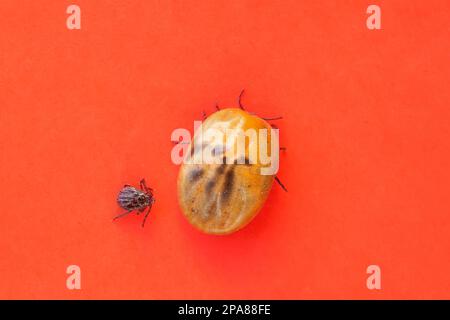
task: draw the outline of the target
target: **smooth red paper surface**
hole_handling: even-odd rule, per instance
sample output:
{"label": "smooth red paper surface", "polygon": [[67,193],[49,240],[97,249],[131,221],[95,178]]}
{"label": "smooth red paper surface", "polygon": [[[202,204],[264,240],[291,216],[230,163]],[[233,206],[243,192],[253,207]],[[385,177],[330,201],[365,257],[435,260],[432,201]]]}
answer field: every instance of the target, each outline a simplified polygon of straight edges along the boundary
{"label": "smooth red paper surface", "polygon": [[[382,30],[368,30],[366,25],[368,1],[75,1],[81,8],[81,30],[66,29],[68,1],[31,1],[3,0],[0,4],[0,196],[0,298],[122,298],[177,299],[198,298],[305,299],[327,298],[450,298],[450,196],[449,21],[450,5],[449,1],[374,1],[382,8]],[[245,87],[243,102],[247,109],[261,116],[284,116],[277,123],[286,152],[281,154],[280,178],[290,191],[285,193],[275,184],[263,210],[248,227],[230,236],[217,237],[200,234],[183,217],[177,204],[176,185],[178,167],[171,162],[171,132],[178,127],[193,130],[193,120],[201,120],[202,111],[214,112],[214,105],[236,106],[238,93]],[[134,215],[113,223],[111,218],[122,212],[116,205],[116,195],[124,183],[136,185],[143,176],[155,191],[156,202],[144,230],[140,227],[141,218]],[[66,289],[66,268],[73,263],[81,268],[81,290]],[[381,266],[381,290],[368,290],[366,268],[373,264]]]}

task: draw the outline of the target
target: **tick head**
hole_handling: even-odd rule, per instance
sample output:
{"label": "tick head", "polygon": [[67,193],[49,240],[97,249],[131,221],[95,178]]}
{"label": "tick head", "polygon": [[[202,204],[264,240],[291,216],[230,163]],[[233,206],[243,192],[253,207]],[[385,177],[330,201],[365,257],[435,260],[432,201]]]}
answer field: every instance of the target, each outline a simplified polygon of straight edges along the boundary
{"label": "tick head", "polygon": [[150,200],[150,196],[146,194],[141,194],[137,196],[137,199],[136,199],[140,206],[142,206],[148,204]]}

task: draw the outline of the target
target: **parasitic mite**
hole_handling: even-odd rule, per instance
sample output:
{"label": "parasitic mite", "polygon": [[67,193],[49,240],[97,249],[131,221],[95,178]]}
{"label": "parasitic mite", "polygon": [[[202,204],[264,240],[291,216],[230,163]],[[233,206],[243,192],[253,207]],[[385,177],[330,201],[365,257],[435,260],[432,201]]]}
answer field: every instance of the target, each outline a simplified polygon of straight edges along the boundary
{"label": "parasitic mite", "polygon": [[145,179],[140,180],[140,190],[130,185],[125,185],[121,190],[117,198],[117,202],[120,207],[127,211],[115,217],[113,220],[120,218],[129,214],[135,210],[138,215],[146,210],[142,224],[142,227],[144,227],[147,218],[155,201],[153,194],[153,190],[146,185]]}

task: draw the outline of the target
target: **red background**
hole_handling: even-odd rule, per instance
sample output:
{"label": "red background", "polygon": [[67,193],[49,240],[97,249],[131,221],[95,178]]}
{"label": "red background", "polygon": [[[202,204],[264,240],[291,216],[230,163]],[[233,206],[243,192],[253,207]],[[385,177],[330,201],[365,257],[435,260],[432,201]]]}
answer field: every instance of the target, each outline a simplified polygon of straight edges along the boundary
{"label": "red background", "polygon": [[[263,1],[259,0],[169,1],[75,1],[82,9],[82,30],[67,30],[66,23],[68,1],[1,0],[0,5],[0,185],[1,203],[0,226],[0,298],[295,298],[450,298],[450,199],[448,192],[450,173],[449,25],[450,5],[448,1]],[[248,109],[262,116],[285,116],[279,124],[282,145],[288,148],[281,158],[280,177],[290,190],[287,194],[275,185],[263,210],[248,227],[230,236],[217,237],[200,234],[185,221],[178,207],[176,195],[177,166],[172,164],[170,134],[176,128],[192,128],[194,120],[200,120],[202,111],[213,112],[215,104],[234,107],[241,88],[247,89],[243,102]],[[121,212],[114,199],[124,183],[136,184],[143,176],[155,190],[157,201],[145,228],[140,227],[141,218],[134,215],[112,224],[111,218]],[[366,29],[366,7],[374,2],[382,9],[382,31]],[[373,263],[382,267],[382,290],[369,291],[366,286],[366,268]],[[72,263],[81,266],[82,290],[66,290],[66,267]]]}

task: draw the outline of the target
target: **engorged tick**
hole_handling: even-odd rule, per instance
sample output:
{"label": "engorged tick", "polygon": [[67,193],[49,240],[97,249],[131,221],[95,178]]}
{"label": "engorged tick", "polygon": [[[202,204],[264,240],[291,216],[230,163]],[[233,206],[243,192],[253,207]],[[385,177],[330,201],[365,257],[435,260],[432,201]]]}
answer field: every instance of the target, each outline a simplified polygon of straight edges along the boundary
{"label": "engorged tick", "polygon": [[[260,174],[261,170],[271,165],[260,160],[252,161],[251,155],[259,154],[261,144],[267,150],[271,150],[272,125],[268,121],[281,119],[281,117],[262,118],[246,111],[241,102],[242,90],[238,99],[239,108],[220,108],[216,105],[217,111],[206,117],[202,123],[200,133],[195,134],[189,145],[186,153],[187,157],[181,166],[178,177],[178,198],[181,210],[189,222],[198,229],[208,234],[223,235],[232,233],[244,227],[257,215],[268,197],[274,181],[278,182],[283,189],[287,190],[275,174]],[[248,130],[258,136],[260,131],[267,133],[268,140],[256,140],[253,144],[244,139],[244,152],[236,154],[240,144],[239,132],[246,132]],[[214,163],[196,162],[193,157],[205,151],[211,151],[211,157],[215,159]],[[217,141],[206,141],[202,139],[202,132],[210,131],[222,133]]]}
{"label": "engorged tick", "polygon": [[140,180],[140,190],[134,187],[129,185],[125,185],[119,193],[117,200],[119,206],[127,211],[115,217],[113,220],[120,218],[136,210],[137,216],[141,213],[147,208],[142,225],[144,227],[147,218],[149,214],[155,199],[153,196],[153,190],[146,185],[145,179]]}

